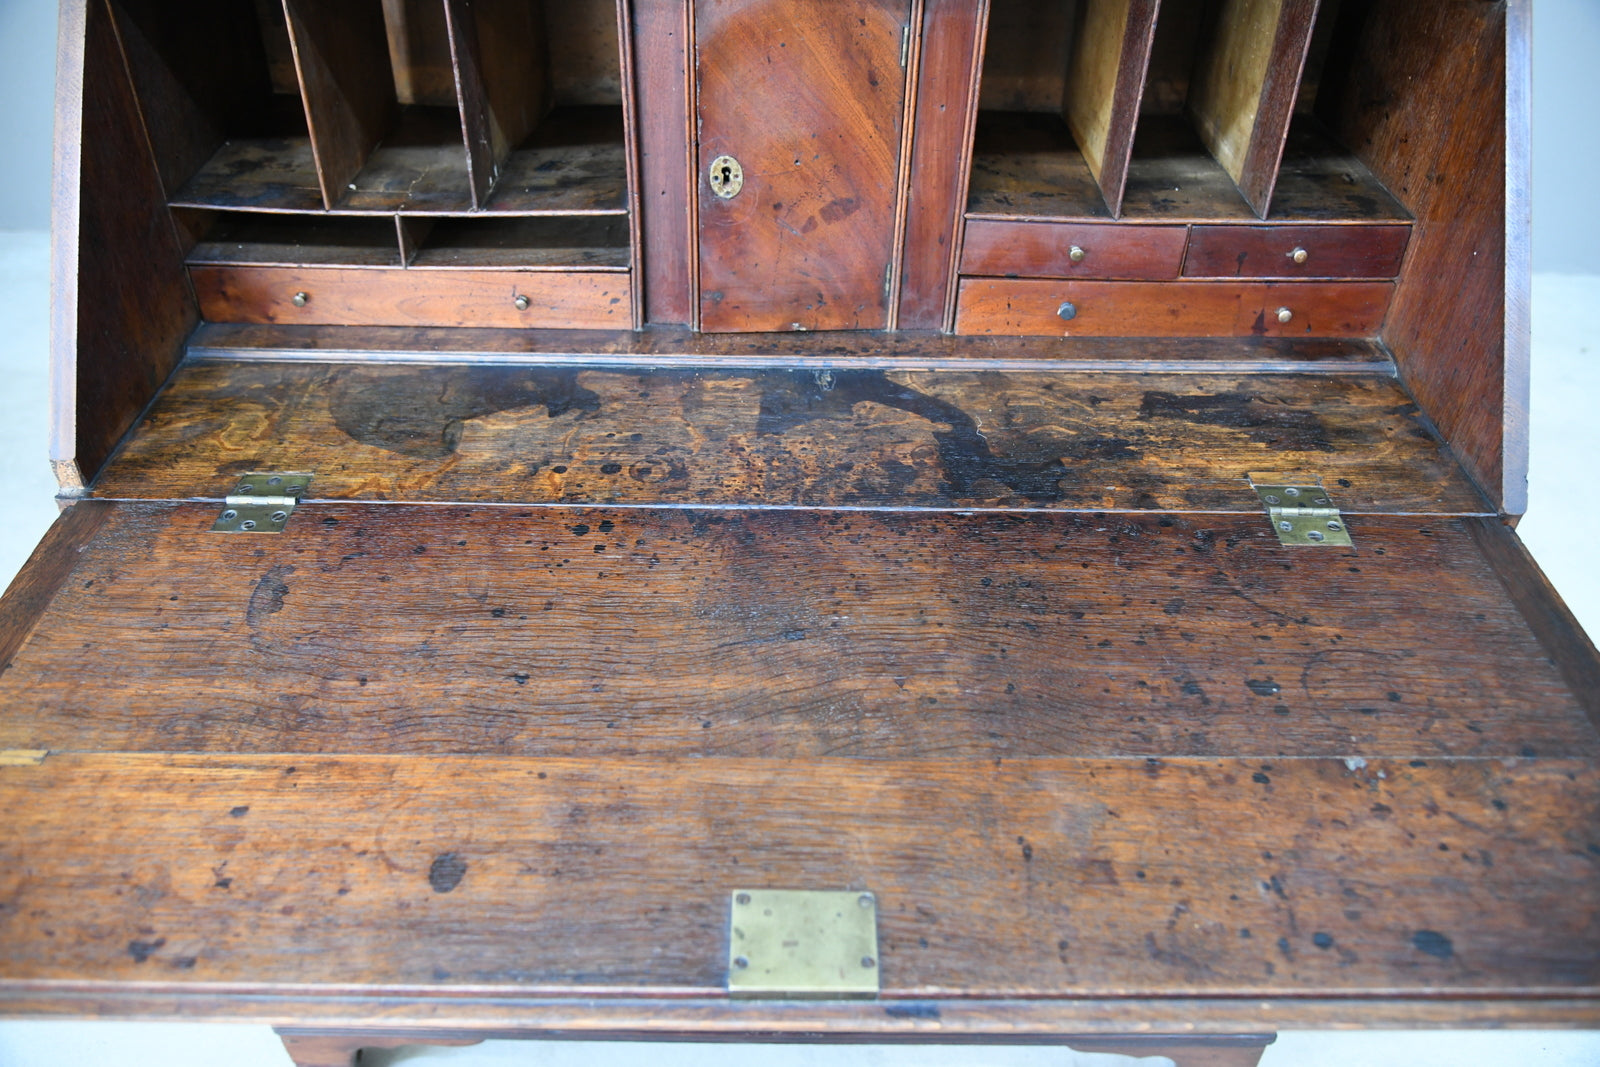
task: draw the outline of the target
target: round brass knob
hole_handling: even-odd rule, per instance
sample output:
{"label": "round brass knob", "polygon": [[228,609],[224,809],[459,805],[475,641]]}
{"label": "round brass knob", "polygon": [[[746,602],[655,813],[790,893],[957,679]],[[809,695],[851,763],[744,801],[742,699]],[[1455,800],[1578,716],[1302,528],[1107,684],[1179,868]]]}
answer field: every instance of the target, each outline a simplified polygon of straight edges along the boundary
{"label": "round brass knob", "polygon": [[1077,310],[1074,304],[1070,302],[1064,302],[1059,306],[1057,314],[1060,318],[1066,321],[1071,321],[1077,316]]}
{"label": "round brass knob", "polygon": [[294,306],[299,307],[305,307],[309,301],[309,294],[304,291],[298,291],[292,297],[291,301]]}
{"label": "round brass knob", "polygon": [[1069,258],[1072,263],[1080,263],[1086,258],[1086,252],[1082,247],[1075,245],[1071,245],[1069,253]]}
{"label": "round brass knob", "polygon": [[1276,318],[1279,323],[1286,324],[1292,320],[1293,316],[1291,309],[1284,307],[1280,307],[1276,313]]}
{"label": "round brass knob", "polygon": [[1289,255],[1293,262],[1298,265],[1305,264],[1309,258],[1309,254],[1305,248],[1301,247],[1295,247]]}
{"label": "round brass knob", "polygon": [[530,298],[525,295],[519,294],[515,296],[513,303],[517,310],[524,311],[530,307]]}

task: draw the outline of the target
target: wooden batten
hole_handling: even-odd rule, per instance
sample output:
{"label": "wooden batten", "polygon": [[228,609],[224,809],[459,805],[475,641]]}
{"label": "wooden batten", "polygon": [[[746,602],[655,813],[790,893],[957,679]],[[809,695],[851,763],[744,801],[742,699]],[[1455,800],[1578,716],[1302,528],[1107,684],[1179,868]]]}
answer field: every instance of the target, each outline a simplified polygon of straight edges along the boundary
{"label": "wooden batten", "polygon": [[1119,214],[1154,34],[1159,0],[1085,0],[1080,6],[1071,64],[1067,76],[1063,115],[1104,195],[1107,207],[1114,218]]}
{"label": "wooden batten", "polygon": [[382,9],[377,0],[283,0],[323,203],[330,211],[342,201],[353,180],[391,124],[397,104]]}
{"label": "wooden batten", "polygon": [[1316,15],[1317,0],[1224,0],[1217,12],[1210,47],[1202,51],[1189,96],[1189,110],[1203,141],[1239,188],[1241,194],[1260,217],[1267,217]]}
{"label": "wooden batten", "polygon": [[536,0],[444,0],[451,60],[462,125],[473,207],[479,210],[486,205],[491,189],[512,149],[529,135],[552,106],[552,91],[543,21]]}

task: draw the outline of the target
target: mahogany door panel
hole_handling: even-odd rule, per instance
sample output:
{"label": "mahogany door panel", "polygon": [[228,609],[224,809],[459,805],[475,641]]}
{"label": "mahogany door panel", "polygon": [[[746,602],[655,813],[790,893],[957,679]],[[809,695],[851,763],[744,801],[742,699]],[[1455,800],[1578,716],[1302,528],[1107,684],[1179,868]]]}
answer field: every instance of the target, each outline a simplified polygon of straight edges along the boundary
{"label": "mahogany door panel", "polygon": [[[898,175],[906,92],[905,62],[910,0],[697,0],[694,7],[698,95],[698,243],[701,327],[707,331],[846,330],[884,329],[888,323],[888,286],[895,242]],[[735,160],[743,182],[733,195],[720,195],[709,178],[712,165],[725,158]],[[718,164],[720,194],[732,192],[720,173],[725,164]]]}

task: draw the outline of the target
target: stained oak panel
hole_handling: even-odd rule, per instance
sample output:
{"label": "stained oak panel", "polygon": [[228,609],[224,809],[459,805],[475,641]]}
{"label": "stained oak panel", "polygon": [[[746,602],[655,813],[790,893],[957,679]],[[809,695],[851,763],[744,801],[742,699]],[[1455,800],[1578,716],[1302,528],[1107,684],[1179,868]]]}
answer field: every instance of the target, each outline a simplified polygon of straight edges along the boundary
{"label": "stained oak panel", "polygon": [[11,815],[0,849],[0,933],[7,939],[0,990],[50,981],[160,985],[169,996],[290,987],[302,997],[350,996],[356,989],[528,998],[541,994],[721,996],[728,892],[758,871],[775,884],[862,887],[878,894],[884,1002],[861,1008],[878,1018],[912,996],[925,1017],[951,996],[1352,996],[1404,1003],[1501,994],[1595,998],[1600,989],[1600,886],[1591,849],[1600,803],[1593,763],[1584,760],[1436,761],[1073,760],[949,761],[633,760],[55,754],[39,766],[0,768],[0,801]]}
{"label": "stained oak panel", "polygon": [[1251,472],[1288,471],[1323,477],[1344,508],[1356,511],[1481,512],[1486,506],[1435,442],[1394,380],[1378,375],[1198,374],[696,368],[666,369],[500,366],[395,366],[217,361],[185,365],[95,488],[113,498],[217,496],[243,471],[274,468],[316,471],[319,498],[732,506],[1098,508],[1258,511],[1244,478]]}
{"label": "stained oak panel", "polygon": [[1496,757],[1600,755],[1595,730],[1459,519],[1354,518],[1354,552],[1285,549],[1260,516],[960,515],[301,505],[286,532],[266,539],[209,534],[216,505],[125,505],[78,561],[3,678],[0,749],[513,754],[531,756],[693,756],[886,758],[1182,755]]}
{"label": "stained oak panel", "polygon": [[1398,274],[1411,229],[1404,225],[1382,226],[1193,226],[1183,270],[1186,277],[1329,278],[1392,278]]}
{"label": "stained oak panel", "polygon": [[[698,217],[701,328],[711,331],[877,329],[887,326],[889,273],[893,257],[906,72],[901,65],[910,5],[907,0],[839,0],[828,5],[828,18],[814,18],[811,0],[696,0],[695,17],[699,120]],[[743,191],[729,200],[713,194],[706,175],[712,162],[725,154],[738,159],[743,171]]]}

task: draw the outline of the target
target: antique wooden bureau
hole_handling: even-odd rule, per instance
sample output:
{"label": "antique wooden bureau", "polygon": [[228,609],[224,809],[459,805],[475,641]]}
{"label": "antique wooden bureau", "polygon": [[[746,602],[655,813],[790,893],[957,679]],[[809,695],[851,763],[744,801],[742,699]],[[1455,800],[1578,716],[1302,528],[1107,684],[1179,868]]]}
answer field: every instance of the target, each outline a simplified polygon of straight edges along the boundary
{"label": "antique wooden bureau", "polygon": [[299,1064],[347,1064],[358,1047],[507,1035],[1055,1043],[1171,1055],[1180,1064],[1250,1064],[1283,1026],[1600,1026],[1600,659],[1513,534],[1526,500],[1528,5],[1468,0],[66,0],[60,37],[54,300],[55,455],[65,510],[0,607],[0,1011],[13,1015],[260,1020],[279,1026]]}

